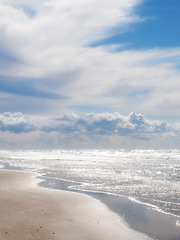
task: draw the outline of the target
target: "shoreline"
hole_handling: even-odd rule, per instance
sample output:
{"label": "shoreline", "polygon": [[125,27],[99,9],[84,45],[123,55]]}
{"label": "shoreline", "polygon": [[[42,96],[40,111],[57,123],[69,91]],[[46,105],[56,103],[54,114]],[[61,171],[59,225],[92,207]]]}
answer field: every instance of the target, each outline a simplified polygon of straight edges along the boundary
{"label": "shoreline", "polygon": [[33,173],[11,170],[0,169],[0,199],[1,203],[0,208],[2,222],[0,226],[0,239],[15,240],[21,239],[26,240],[55,240],[72,240],[92,240],[96,239],[101,240],[121,240],[119,239],[126,240],[134,239],[141,240],[149,240],[152,239],[130,228],[120,216],[108,209],[105,204],[101,203],[100,201],[85,194],[76,193],[68,191],[55,190],[42,188],[37,186],[38,180]]}
{"label": "shoreline", "polygon": [[159,211],[151,206],[138,202],[132,201],[127,197],[120,196],[103,193],[83,191],[69,188],[67,187],[74,185],[74,182],[63,180],[52,180],[45,178],[47,177],[42,178],[44,181],[40,183],[40,186],[48,188],[48,184],[50,184],[50,188],[60,189],[71,192],[76,192],[91,196],[99,200],[104,204],[112,211],[121,216],[130,227],[135,230],[151,237],[154,239],[163,240],[175,240],[180,239],[180,226],[175,224],[180,221],[180,217],[170,214]]}

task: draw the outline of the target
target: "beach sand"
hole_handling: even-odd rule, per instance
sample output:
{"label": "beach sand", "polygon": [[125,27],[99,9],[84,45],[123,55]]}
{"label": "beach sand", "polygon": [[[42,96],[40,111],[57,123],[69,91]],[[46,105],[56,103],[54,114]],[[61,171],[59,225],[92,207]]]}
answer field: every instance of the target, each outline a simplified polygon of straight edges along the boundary
{"label": "beach sand", "polygon": [[0,240],[6,239],[7,240],[71,240],[113,240],[149,240],[150,238],[129,228],[125,222],[116,214],[112,212],[103,204],[98,200],[83,194],[75,193],[64,191],[54,190],[37,187],[38,180],[35,178],[35,174],[26,172],[16,171],[0,170],[0,214],[1,218],[0,229]]}

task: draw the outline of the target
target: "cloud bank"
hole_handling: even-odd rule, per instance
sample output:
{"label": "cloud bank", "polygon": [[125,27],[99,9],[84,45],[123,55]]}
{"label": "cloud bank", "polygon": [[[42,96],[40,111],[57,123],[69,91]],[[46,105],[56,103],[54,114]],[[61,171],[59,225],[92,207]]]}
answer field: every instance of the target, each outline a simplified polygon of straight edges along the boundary
{"label": "cloud bank", "polygon": [[6,112],[8,113],[1,114],[0,117],[0,131],[4,132],[7,131],[9,132],[18,134],[18,133],[34,131],[36,130],[36,127],[34,126],[29,121],[28,116],[24,115],[21,113],[13,113],[13,114]]}
{"label": "cloud bank", "polygon": [[82,116],[75,114],[70,114],[57,117],[46,118],[29,116],[21,113],[5,113],[0,115],[0,127],[1,135],[0,140],[3,142],[4,135],[9,136],[9,140],[16,135],[16,139],[20,138],[19,143],[22,148],[24,145],[24,139],[28,138],[27,142],[33,142],[37,149],[43,147],[61,148],[63,147],[68,148],[74,146],[81,148],[86,147],[118,147],[118,148],[125,147],[133,147],[135,143],[140,143],[144,148],[148,144],[149,148],[155,139],[159,141],[161,138],[161,142],[165,141],[168,148],[169,138],[177,139],[180,135],[180,123],[172,125],[162,121],[150,121],[140,114],[132,113],[127,116],[124,116],[118,113],[107,113],[95,114],[93,113]]}

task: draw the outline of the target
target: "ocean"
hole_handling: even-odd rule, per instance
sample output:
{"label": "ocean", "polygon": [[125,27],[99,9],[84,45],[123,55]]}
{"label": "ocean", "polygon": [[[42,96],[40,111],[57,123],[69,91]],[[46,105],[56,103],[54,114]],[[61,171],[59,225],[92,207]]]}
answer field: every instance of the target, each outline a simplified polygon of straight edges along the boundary
{"label": "ocean", "polygon": [[[36,172],[45,182],[44,186],[52,188],[58,188],[62,189],[62,182],[66,183],[66,187],[70,190],[77,191],[82,191],[88,193],[93,193],[106,194],[112,196],[118,196],[128,198],[130,201],[147,206],[156,211],[180,218],[180,150],[176,149],[172,150],[93,150],[50,150],[18,151],[0,150],[0,164],[1,168],[14,169],[21,169]],[[180,223],[178,219],[175,224],[179,229]]]}

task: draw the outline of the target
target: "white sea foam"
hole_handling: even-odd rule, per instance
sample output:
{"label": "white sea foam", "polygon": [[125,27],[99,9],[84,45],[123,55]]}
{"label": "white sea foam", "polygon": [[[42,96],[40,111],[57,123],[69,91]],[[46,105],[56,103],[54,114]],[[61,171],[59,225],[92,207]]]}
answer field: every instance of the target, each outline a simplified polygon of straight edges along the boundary
{"label": "white sea foam", "polygon": [[[176,217],[180,217],[178,215],[170,213],[171,212],[167,212],[161,209],[156,205],[155,205],[141,201],[140,201],[137,199],[133,197],[129,197],[129,198],[131,201],[136,203],[145,205],[153,210],[160,212],[164,214],[170,215]],[[177,220],[176,224],[177,226],[177,222],[178,222]]]}
{"label": "white sea foam", "polygon": [[179,227],[180,227],[180,221],[176,221],[176,226]]}

